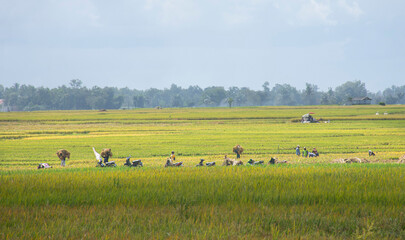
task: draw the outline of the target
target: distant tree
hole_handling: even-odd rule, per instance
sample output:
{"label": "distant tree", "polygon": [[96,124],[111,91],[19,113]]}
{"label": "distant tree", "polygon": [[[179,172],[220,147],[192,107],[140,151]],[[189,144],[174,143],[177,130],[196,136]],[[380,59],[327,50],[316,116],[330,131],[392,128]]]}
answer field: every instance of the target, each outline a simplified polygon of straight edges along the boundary
{"label": "distant tree", "polygon": [[145,97],[141,95],[139,96],[135,96],[133,97],[133,101],[134,107],[139,108],[144,108],[145,106]]}
{"label": "distant tree", "polygon": [[[71,81],[71,86],[73,87],[69,88],[69,89],[67,93],[69,97],[71,100],[71,109],[90,109],[90,106],[87,104],[86,99],[88,97],[89,93],[87,88],[81,87],[82,83],[80,80],[77,80],[73,85]],[[74,81],[76,80],[71,80]]]}
{"label": "distant tree", "polygon": [[355,80],[357,81],[349,81],[337,87],[336,86],[335,93],[336,99],[338,103],[342,104],[344,103],[348,103],[350,97],[351,98],[359,97],[363,97],[367,96],[367,90],[365,87],[365,83],[363,83],[359,80]]}
{"label": "distant tree", "polygon": [[173,99],[172,104],[173,107],[183,107],[183,101],[180,95],[181,94],[176,94]]}
{"label": "distant tree", "polygon": [[105,87],[102,91],[104,93],[102,93],[104,101],[104,106],[101,108],[110,109],[117,109],[121,107],[122,106],[123,98],[122,96],[115,96],[114,93],[114,88],[109,87]]}
{"label": "distant tree", "polygon": [[270,93],[270,90],[269,85],[270,85],[268,81],[264,81],[266,82],[261,86],[263,87],[263,91],[266,93]]}
{"label": "distant tree", "polygon": [[317,100],[318,88],[317,86],[312,84],[306,83],[306,87],[304,91],[303,92],[303,96],[302,98],[305,105],[315,105],[317,104]]}
{"label": "distant tree", "polygon": [[321,94],[321,98],[320,103],[323,105],[328,105],[337,104],[337,102],[336,100],[334,90],[333,92],[332,88],[329,88],[327,92]]}
{"label": "distant tree", "polygon": [[72,88],[77,89],[82,87],[82,81],[79,79],[72,79],[69,83]]}
{"label": "distant tree", "polygon": [[262,92],[258,92],[258,94],[260,97],[260,105],[269,105],[271,103],[270,94],[270,90],[269,85],[270,85],[268,81],[267,81],[261,86],[263,87],[263,91]]}
{"label": "distant tree", "polygon": [[225,87],[207,87],[209,88],[205,88],[204,91],[205,96],[204,101],[209,101],[216,106],[220,105],[221,101],[226,98],[226,92],[224,88]]}
{"label": "distant tree", "polygon": [[237,101],[239,92],[240,92],[240,89],[237,87],[229,87],[227,91],[226,92],[226,97],[228,98],[232,98],[233,100],[233,104],[236,105],[240,106],[240,102]]}
{"label": "distant tree", "polygon": [[9,110],[18,110],[17,106],[18,98],[19,98],[18,93],[17,91],[13,91],[13,89],[11,88],[5,90],[4,97],[5,100],[4,101],[6,105]]}
{"label": "distant tree", "polygon": [[253,90],[249,90],[251,89],[244,87],[240,89],[241,93],[246,97],[246,100],[244,104],[242,105],[251,106],[257,106],[261,105],[262,101],[262,97],[260,93]]}
{"label": "distant tree", "polygon": [[234,102],[233,98],[229,97],[227,98],[227,102],[229,106],[230,109],[232,106],[233,100]]}
{"label": "distant tree", "polygon": [[186,89],[182,90],[181,95],[181,96],[183,100],[183,105],[189,107],[193,107],[198,105],[202,97],[203,91],[200,87],[196,86],[190,86]]}
{"label": "distant tree", "polygon": [[4,86],[0,84],[0,99],[3,99],[4,97],[4,90],[5,92]]}
{"label": "distant tree", "polygon": [[273,88],[271,92],[272,96],[274,96],[274,104],[277,105],[287,105],[292,106],[297,105],[301,102],[300,95],[296,88],[288,84],[276,84]]}
{"label": "distant tree", "polygon": [[161,102],[162,100],[161,96],[163,91],[155,88],[150,88],[144,92],[145,101],[145,105],[149,106],[147,107],[152,107],[161,106]]}
{"label": "distant tree", "polygon": [[398,86],[393,86],[389,88],[388,88],[383,91],[383,98],[384,98],[386,103],[389,104],[395,104],[404,103],[403,98],[404,100],[405,92],[405,86],[397,87]]}
{"label": "distant tree", "polygon": [[42,110],[47,110],[52,109],[52,96],[50,90],[47,88],[41,87],[37,89],[36,93],[36,97],[34,101],[36,105],[41,106],[40,108],[44,109]]}
{"label": "distant tree", "polygon": [[405,86],[393,86],[377,93],[373,93],[366,91],[365,84],[360,81],[347,82],[337,87],[334,92],[331,87],[325,92],[319,91],[316,85],[306,83],[305,89],[299,90],[288,84],[277,84],[270,90],[268,81],[262,85],[263,89],[258,91],[252,90],[246,87],[230,87],[226,90],[222,87],[208,87],[203,90],[198,86],[191,86],[185,89],[173,84],[168,88],[161,90],[154,88],[143,90],[124,88],[119,89],[112,87],[101,88],[97,86],[90,89],[82,86],[82,80],[74,79],[69,82],[68,87],[64,85],[50,89],[42,87],[36,87],[29,85],[21,85],[17,83],[9,87],[0,86],[0,98],[4,100],[5,108],[14,111],[23,110],[30,111],[35,110],[58,109],[62,110],[75,109],[114,109],[122,107],[125,99],[125,107],[154,107],[158,106],[167,107],[222,106],[226,104],[230,107],[235,106],[284,105],[309,105],[322,104],[326,105],[344,103],[355,97],[361,97],[368,96],[373,99],[373,103],[383,102],[389,104],[405,103]]}

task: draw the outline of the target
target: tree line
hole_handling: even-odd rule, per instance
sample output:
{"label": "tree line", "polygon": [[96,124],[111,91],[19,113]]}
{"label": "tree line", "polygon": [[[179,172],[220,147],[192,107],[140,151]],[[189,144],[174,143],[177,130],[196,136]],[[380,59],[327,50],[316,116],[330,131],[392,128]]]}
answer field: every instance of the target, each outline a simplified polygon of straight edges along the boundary
{"label": "tree line", "polygon": [[202,89],[198,86],[191,86],[185,88],[172,84],[170,88],[160,89],[152,88],[145,90],[140,90],[125,88],[107,87],[101,88],[97,86],[90,88],[84,87],[82,81],[78,79],[74,79],[69,82],[69,86],[63,85],[56,88],[36,87],[29,85],[21,85],[17,83],[10,87],[0,86],[0,97],[3,101],[3,111],[63,110],[96,109],[102,109],[172,107],[194,107],[243,106],[276,106],[285,105],[289,106],[308,105],[324,105],[349,104],[353,98],[368,97],[372,99],[372,104],[405,104],[405,86],[393,86],[374,93],[368,91],[364,83],[359,80],[345,82],[334,89],[330,88],[326,91],[320,91],[317,85],[306,83],[305,89],[300,90],[289,84],[275,84],[271,89],[269,81],[264,83],[261,90],[252,90],[246,87],[231,87],[227,89],[223,87],[213,86]]}

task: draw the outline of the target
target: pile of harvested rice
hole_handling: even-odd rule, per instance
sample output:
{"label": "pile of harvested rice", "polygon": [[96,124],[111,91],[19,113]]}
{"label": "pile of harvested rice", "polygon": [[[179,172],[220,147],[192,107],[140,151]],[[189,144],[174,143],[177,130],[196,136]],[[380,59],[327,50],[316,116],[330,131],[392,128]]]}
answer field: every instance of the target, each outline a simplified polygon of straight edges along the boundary
{"label": "pile of harvested rice", "polygon": [[357,157],[353,157],[353,158],[344,159],[342,158],[333,160],[333,163],[366,163],[370,162],[368,160],[363,158],[364,159],[361,159]]}
{"label": "pile of harvested rice", "polygon": [[226,156],[225,157],[224,161],[222,165],[225,166],[232,166],[243,165],[243,162],[238,160],[231,159]]}
{"label": "pile of harvested rice", "polygon": [[113,155],[111,151],[111,149],[103,149],[102,153],[101,151],[101,156],[104,158],[108,157],[112,157]]}
{"label": "pile of harvested rice", "polygon": [[233,152],[238,154],[242,154],[243,150],[244,151],[243,147],[238,144],[238,146],[237,144],[234,148],[233,146]]}
{"label": "pile of harvested rice", "polygon": [[400,157],[398,163],[402,163],[405,164],[405,155],[404,155]]}

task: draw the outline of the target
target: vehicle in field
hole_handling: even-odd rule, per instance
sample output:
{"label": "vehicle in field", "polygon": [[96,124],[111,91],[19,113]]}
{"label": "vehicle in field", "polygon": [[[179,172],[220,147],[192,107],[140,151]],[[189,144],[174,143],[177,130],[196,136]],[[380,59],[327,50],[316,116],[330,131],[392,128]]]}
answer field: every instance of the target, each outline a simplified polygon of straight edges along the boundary
{"label": "vehicle in field", "polygon": [[106,163],[98,162],[99,163],[95,166],[98,167],[115,167],[117,166],[115,162],[116,161],[110,161]]}
{"label": "vehicle in field", "polygon": [[100,154],[96,152],[95,148],[93,146],[93,151],[97,160],[98,160],[98,165],[97,163],[96,167],[116,167],[115,161],[111,161],[104,163],[102,162],[102,158]]}
{"label": "vehicle in field", "polygon": [[264,161],[256,161],[252,159],[250,159],[247,163],[247,164],[252,165],[263,165],[264,163]]}
{"label": "vehicle in field", "polygon": [[[204,166],[204,163],[202,162],[206,161],[204,159],[200,159],[200,162],[196,165],[197,167]],[[215,162],[207,162],[205,166],[209,166],[207,167],[211,166],[215,166]]]}
{"label": "vehicle in field", "polygon": [[319,121],[312,116],[311,115],[311,114],[315,114],[311,112],[310,113],[304,114],[301,119],[301,123],[318,123]]}
{"label": "vehicle in field", "polygon": [[126,163],[125,161],[124,166],[133,167],[143,167],[143,163],[142,163],[141,159],[130,161],[131,155],[130,156],[126,158]]}
{"label": "vehicle in field", "polygon": [[179,162],[175,163],[170,159],[172,158],[168,158],[166,162],[165,167],[178,167],[183,166],[183,162]]}

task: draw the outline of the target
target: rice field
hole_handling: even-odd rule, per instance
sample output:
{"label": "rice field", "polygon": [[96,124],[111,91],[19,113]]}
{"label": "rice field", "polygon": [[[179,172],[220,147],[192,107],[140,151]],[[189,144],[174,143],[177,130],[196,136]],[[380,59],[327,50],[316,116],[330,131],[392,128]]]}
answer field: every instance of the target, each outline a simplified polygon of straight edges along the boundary
{"label": "rice field", "polygon": [[[0,113],[0,239],[64,239],[68,238],[99,239],[321,239],[405,239],[405,165],[397,163],[399,157],[405,154],[405,105],[389,106],[336,106],[217,108],[109,110],[105,112],[95,111],[67,111]],[[246,163],[250,158],[267,162],[272,156],[289,163],[272,165],[225,167],[221,166],[225,154],[234,159],[231,147],[240,143],[245,149],[241,159]],[[111,148],[117,168],[97,168],[92,146],[100,152],[102,148]],[[296,144],[311,149],[315,146],[321,154],[319,158],[303,158],[295,155]],[[185,162],[183,168],[163,168],[164,163],[171,151],[176,151],[176,160]],[[319,124],[300,124],[300,116],[308,112],[315,112],[315,117],[324,119]],[[368,164],[333,164],[334,159],[356,157],[369,160]],[[127,168],[122,165],[129,154],[145,163],[143,168]],[[61,167],[55,151],[64,148],[71,152],[71,159],[66,161],[67,167]],[[200,158],[218,162],[216,167],[195,167]],[[43,162],[49,163],[53,169],[37,170],[36,166]],[[375,157],[367,156],[370,149],[376,153]]]}

